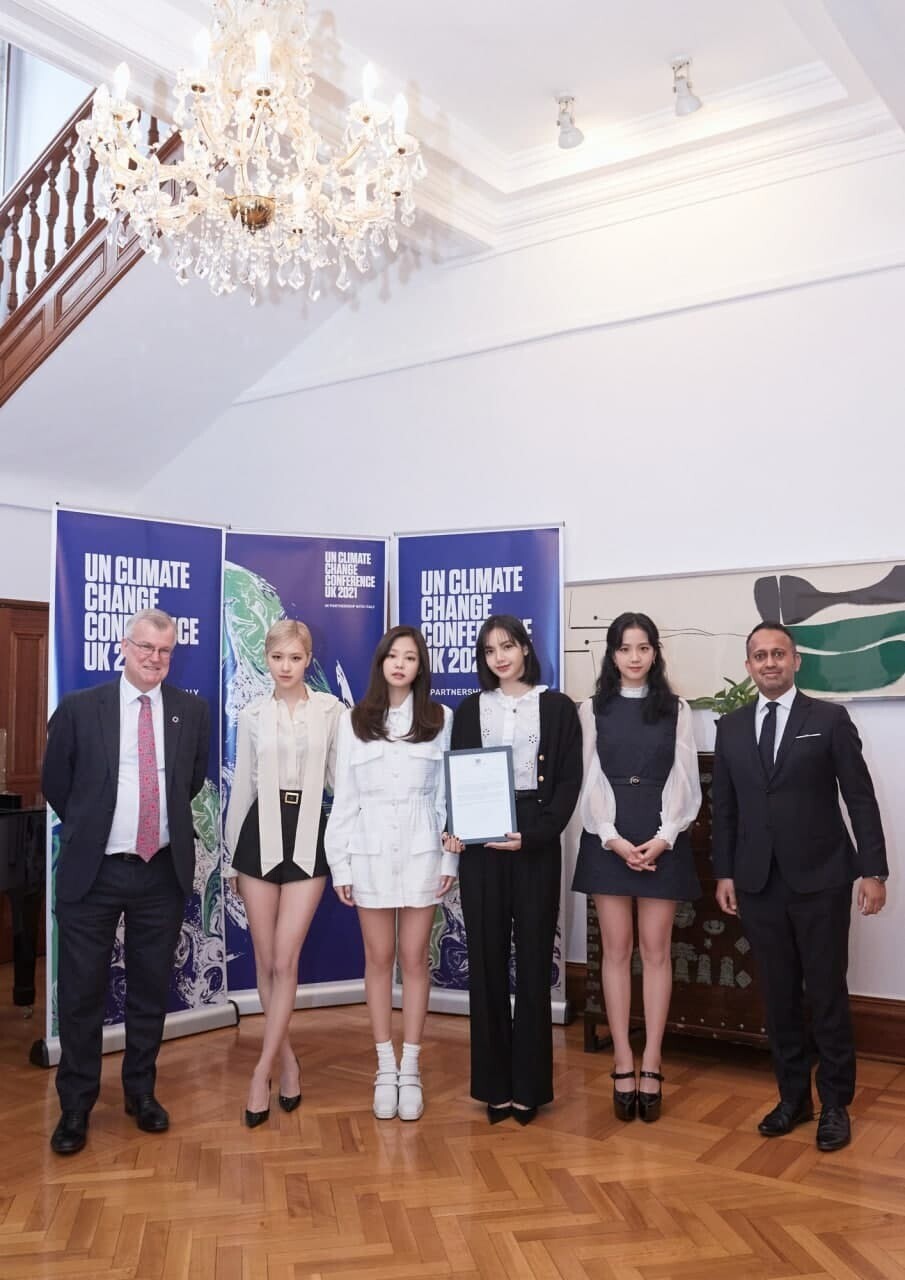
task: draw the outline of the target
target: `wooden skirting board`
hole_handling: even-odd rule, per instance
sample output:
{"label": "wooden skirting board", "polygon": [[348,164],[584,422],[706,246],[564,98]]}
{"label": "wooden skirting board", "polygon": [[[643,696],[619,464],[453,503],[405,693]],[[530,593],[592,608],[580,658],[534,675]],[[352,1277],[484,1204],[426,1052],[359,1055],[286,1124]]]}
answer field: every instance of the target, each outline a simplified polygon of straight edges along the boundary
{"label": "wooden skirting board", "polygon": [[[895,1062],[905,1062],[905,1000],[852,995],[850,1003],[858,1052],[864,1056]],[[585,965],[578,963],[568,963],[566,967],[566,991],[572,1014],[576,1017],[583,1015],[585,1005]]]}

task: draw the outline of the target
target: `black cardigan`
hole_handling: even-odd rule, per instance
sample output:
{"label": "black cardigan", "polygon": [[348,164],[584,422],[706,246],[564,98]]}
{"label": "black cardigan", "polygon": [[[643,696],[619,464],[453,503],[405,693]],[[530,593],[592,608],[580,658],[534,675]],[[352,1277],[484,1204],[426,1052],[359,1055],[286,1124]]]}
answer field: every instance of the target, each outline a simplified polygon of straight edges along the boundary
{"label": "black cardigan", "polygon": [[[582,742],[580,725],[575,705],[571,699],[557,690],[547,689],[539,695],[540,723],[540,740],[538,746],[538,818],[522,836],[522,848],[526,851],[536,851],[557,841],[569,822],[578,800],[582,779]],[[482,747],[479,702],[480,694],[473,694],[463,700],[454,713],[451,744],[452,750]]]}

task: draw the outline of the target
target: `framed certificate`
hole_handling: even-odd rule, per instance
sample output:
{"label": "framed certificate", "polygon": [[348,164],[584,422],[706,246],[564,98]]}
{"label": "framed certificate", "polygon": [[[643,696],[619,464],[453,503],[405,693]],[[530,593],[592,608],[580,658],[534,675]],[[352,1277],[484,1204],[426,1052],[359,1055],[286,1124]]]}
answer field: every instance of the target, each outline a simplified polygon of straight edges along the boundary
{"label": "framed certificate", "polygon": [[516,831],[516,815],[513,764],[511,746],[446,751],[445,756],[447,807],[447,830],[468,845],[505,840],[508,833]]}

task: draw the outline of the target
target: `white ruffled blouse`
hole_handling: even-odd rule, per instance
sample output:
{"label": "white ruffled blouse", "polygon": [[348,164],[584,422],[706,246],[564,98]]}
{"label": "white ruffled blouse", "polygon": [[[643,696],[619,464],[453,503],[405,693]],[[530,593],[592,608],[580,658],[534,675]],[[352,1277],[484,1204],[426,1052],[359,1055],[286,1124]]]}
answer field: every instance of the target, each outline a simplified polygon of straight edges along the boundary
{"label": "white ruffled blouse", "polygon": [[504,694],[499,688],[481,693],[479,701],[482,747],[512,746],[514,786],[517,791],[537,790],[537,757],[540,738],[540,711],[539,696],[548,686],[538,685],[517,697]]}

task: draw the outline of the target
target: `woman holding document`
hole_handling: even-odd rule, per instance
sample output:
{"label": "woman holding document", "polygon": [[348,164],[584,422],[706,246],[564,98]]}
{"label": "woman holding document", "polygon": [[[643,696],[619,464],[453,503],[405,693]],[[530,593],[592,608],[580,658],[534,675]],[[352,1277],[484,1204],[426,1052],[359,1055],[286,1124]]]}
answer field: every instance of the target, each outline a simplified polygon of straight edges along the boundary
{"label": "woman holding document", "polygon": [[[575,808],[581,785],[581,734],[575,706],[567,696],[540,684],[540,664],[523,622],[511,615],[489,617],[479,633],[476,648],[477,669],[482,692],[466,698],[454,713],[452,750],[510,746],[512,754],[515,794],[516,830],[504,833],[504,838],[465,846],[454,834],[444,838],[446,849],[460,852],[460,887],[468,950],[471,1039],[471,1094],[486,1105],[491,1124],[512,1116],[523,1126],[535,1118],[539,1106],[552,1101],[551,971],[560,895],[561,863],[560,837]],[[513,1015],[510,1004],[510,948],[514,933],[517,985]]]}
{"label": "woman holding document", "polygon": [[[376,1046],[377,1062],[373,1109],[377,1119],[418,1120],[424,1107],[419,1057],[430,988],[428,947],[436,906],[455,880],[458,859],[453,851],[444,851],[441,836],[445,826],[444,752],[449,746],[452,712],[430,699],[431,677],[428,652],[419,630],[399,625],[387,632],[376,647],[366,695],[341,722],[338,738],[335,797],[326,835],[326,851],[335,890],[342,904],[357,907],[365,951],[365,991]],[[391,1033],[393,970],[398,949],[403,982],[403,1039],[401,1063],[397,1064]]]}

